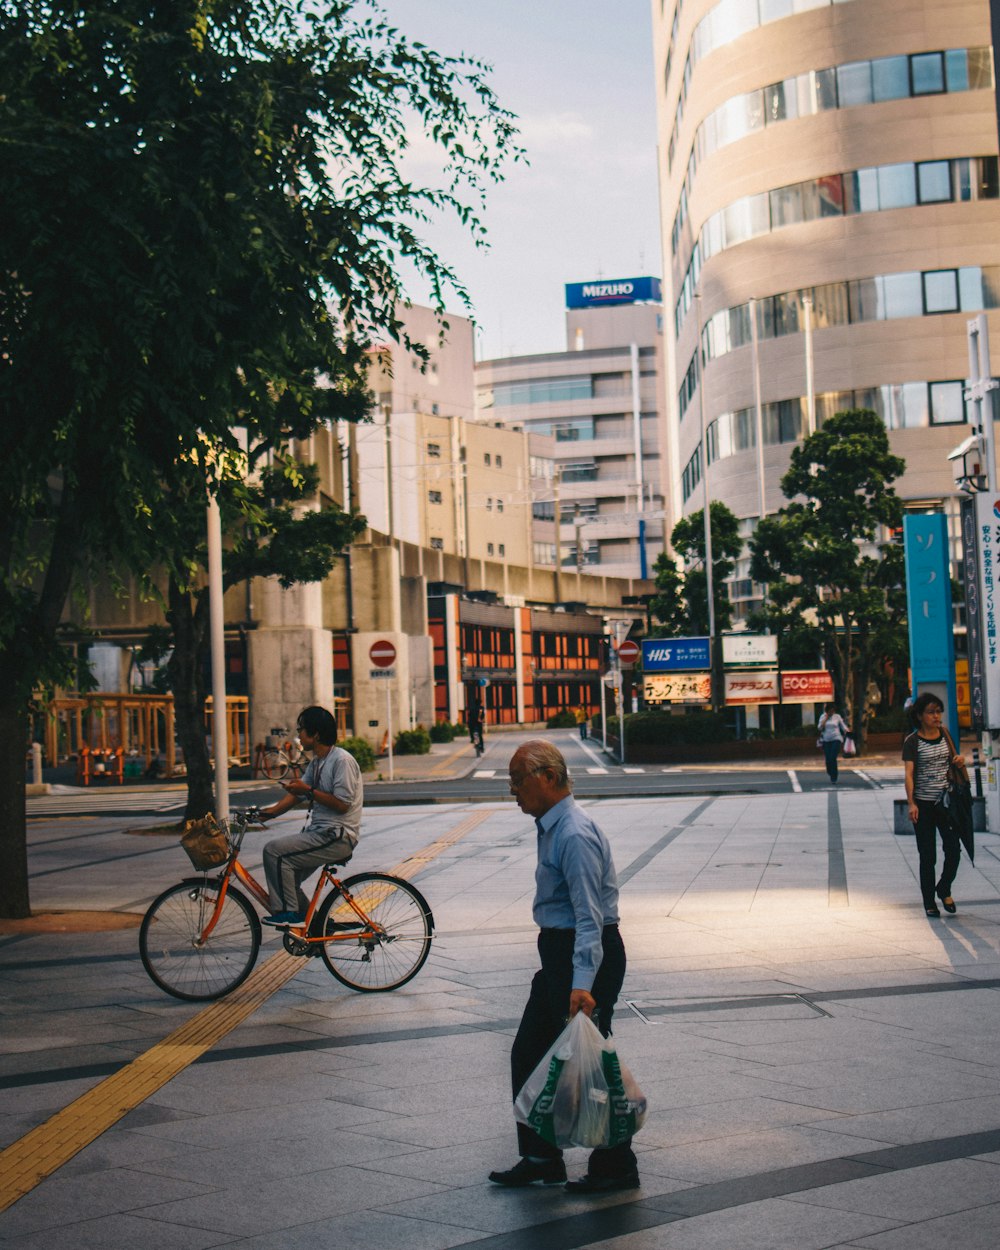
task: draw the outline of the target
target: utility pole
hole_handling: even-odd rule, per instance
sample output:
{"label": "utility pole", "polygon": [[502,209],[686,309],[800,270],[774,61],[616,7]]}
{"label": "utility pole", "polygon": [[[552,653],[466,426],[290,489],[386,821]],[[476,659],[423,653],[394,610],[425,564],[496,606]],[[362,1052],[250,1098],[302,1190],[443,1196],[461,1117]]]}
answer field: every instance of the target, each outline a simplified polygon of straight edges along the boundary
{"label": "utility pole", "polygon": [[711,706],[713,712],[718,710],[715,655],[715,623],[713,561],[710,504],[708,485],[708,464],[702,312],[701,295],[696,292],[694,299],[696,304],[698,340],[697,348],[700,425],[700,451],[702,480],[707,612],[712,693]]}

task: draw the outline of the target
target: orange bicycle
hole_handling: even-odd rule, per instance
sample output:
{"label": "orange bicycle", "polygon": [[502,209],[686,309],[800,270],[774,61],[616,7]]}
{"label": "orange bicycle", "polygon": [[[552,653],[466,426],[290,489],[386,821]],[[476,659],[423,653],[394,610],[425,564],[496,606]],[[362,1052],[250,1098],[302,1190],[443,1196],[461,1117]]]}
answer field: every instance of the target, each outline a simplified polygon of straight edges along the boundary
{"label": "orange bicycle", "polygon": [[[268,892],[238,860],[245,832],[259,821],[259,808],[234,813],[223,828],[229,856],[215,874],[185,879],[162,892],[147,909],[139,934],[139,952],[147,973],[160,988],[179,999],[202,1001],[216,999],[236,988],[251,974],[262,940],[261,922],[249,899],[234,883],[234,877],[263,908],[268,907]],[[359,992],[391,991],[405,985],[421,970],[429,954],[434,921],[427,901],[411,883],[383,872],[365,872],[342,881],[335,873],[340,863],[323,866],[303,923],[285,928],[282,941],[289,954],[305,957],[319,955],[339,982]]]}

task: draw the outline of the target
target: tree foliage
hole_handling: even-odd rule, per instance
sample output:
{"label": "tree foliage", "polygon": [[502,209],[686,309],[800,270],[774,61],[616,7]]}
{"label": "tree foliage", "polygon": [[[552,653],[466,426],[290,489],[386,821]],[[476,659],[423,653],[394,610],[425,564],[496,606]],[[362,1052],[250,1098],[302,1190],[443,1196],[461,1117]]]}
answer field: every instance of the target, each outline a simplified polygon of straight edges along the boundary
{"label": "tree foliage", "polygon": [[[71,586],[90,561],[104,572],[112,561],[147,569],[160,503],[216,486],[217,466],[239,450],[238,426],[253,444],[304,437],[321,420],[361,418],[368,403],[360,369],[371,338],[401,333],[396,313],[404,269],[423,274],[440,308],[449,290],[466,299],[455,273],[420,240],[421,224],[438,211],[456,212],[480,243],[482,195],[507,160],[520,157],[513,119],[495,100],[482,64],[444,56],[399,35],[371,4],[338,0],[0,0],[0,152],[5,176],[0,208],[0,411],[6,447],[0,466],[0,732],[11,745],[26,741],[28,701],[41,684],[67,674],[58,632]],[[25,915],[27,904],[21,753],[15,747],[0,770],[0,914]],[[418,133],[437,151],[442,176],[426,186],[408,177],[407,148]]]}
{"label": "tree foliage", "polygon": [[791,451],[790,468],[780,483],[789,505],[760,522],[751,540],[751,576],[768,587],[762,620],[781,635],[801,640],[811,631],[825,654],[833,676],[836,698],[862,741],[870,707],[869,686],[880,662],[890,655],[898,657],[904,607],[901,548],[879,541],[885,529],[895,529],[902,523],[902,505],[891,484],[905,469],[904,461],[890,452],[887,432],[880,417],[871,410],[852,410],[838,413]]}
{"label": "tree foliage", "polygon": [[[660,624],[659,635],[670,637],[701,636],[709,633],[707,581],[705,570],[705,541],[704,510],[698,510],[678,522],[671,534],[673,550],[685,561],[683,570],[679,569],[673,559],[665,552],[658,557],[654,567],[657,594],[650,604],[650,612]],[[743,546],[737,517],[722,501],[710,501],[714,619],[716,637],[731,627],[732,609],[725,583],[732,573]]]}

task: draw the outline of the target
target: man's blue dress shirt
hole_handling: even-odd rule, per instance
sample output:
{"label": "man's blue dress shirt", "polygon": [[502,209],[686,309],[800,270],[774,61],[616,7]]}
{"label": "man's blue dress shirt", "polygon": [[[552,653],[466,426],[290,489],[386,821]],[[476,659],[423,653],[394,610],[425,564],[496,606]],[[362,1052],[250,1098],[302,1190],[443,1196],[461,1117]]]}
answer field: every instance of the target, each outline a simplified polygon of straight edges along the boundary
{"label": "man's blue dress shirt", "polygon": [[567,796],[536,821],[538,832],[538,858],[533,918],[540,928],[575,929],[572,988],[590,991],[603,957],[602,930],[604,926],[618,923],[618,886],[610,848],[605,836],[571,796]]}

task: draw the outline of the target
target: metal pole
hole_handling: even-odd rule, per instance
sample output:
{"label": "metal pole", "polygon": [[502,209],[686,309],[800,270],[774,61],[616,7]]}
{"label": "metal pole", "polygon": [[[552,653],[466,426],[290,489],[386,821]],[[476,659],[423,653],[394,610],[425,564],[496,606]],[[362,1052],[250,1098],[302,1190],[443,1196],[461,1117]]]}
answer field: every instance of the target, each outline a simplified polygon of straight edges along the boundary
{"label": "metal pole", "polygon": [[219,821],[228,819],[229,811],[227,708],[226,703],[221,518],[215,495],[209,494],[207,509],[207,531],[213,709],[213,748],[215,763],[216,816]]}
{"label": "metal pole", "polygon": [[706,589],[712,696],[711,705],[713,711],[717,710],[714,656],[715,623],[713,566],[712,549],[710,505],[708,486],[708,465],[702,316],[701,294],[695,294],[698,340],[697,349],[700,425],[700,445],[703,494],[703,509],[705,552]]}
{"label": "metal pole", "polygon": [[759,516],[762,521],[766,515],[766,490],[763,445],[763,424],[757,312],[757,300],[753,297],[749,302],[751,325],[752,360],[755,406],[756,455],[758,476]]}
{"label": "metal pole", "polygon": [[985,313],[981,313],[967,323],[969,352],[970,374],[972,397],[977,406],[978,428],[984,443],[988,488],[992,492],[998,491],[993,413],[993,402],[989,393],[992,388],[992,381],[987,319]]}
{"label": "metal pole", "polygon": [[387,728],[388,734],[387,742],[388,746],[389,774],[389,781],[394,780],[393,739],[391,693],[392,679],[386,681]]}
{"label": "metal pole", "polygon": [[805,339],[806,395],[807,403],[806,426],[805,434],[809,435],[815,432],[815,407],[813,361],[812,324],[812,316],[813,306],[811,296],[805,295],[803,299]]}

